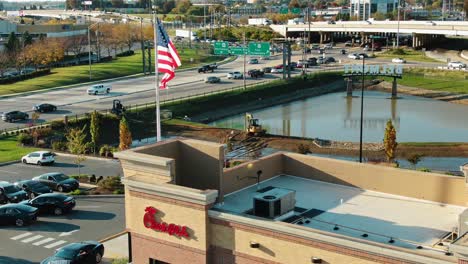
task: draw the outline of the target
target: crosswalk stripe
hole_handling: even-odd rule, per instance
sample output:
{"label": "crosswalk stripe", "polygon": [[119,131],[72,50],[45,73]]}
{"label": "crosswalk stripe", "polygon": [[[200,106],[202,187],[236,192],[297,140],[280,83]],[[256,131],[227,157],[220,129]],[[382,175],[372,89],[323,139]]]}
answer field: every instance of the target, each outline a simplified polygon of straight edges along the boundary
{"label": "crosswalk stripe", "polygon": [[67,242],[68,241],[61,240],[56,242],[55,242],[46,246],[44,247],[46,248],[50,248],[48,249],[56,247]]}
{"label": "crosswalk stripe", "polygon": [[40,235],[35,235],[37,236],[30,237],[21,241],[21,242],[26,243],[28,243],[41,238],[44,236]]}
{"label": "crosswalk stripe", "polygon": [[22,233],[24,234],[18,235],[16,236],[11,238],[12,240],[16,240],[26,237],[30,235],[32,235],[32,233],[28,232],[26,233]]}
{"label": "crosswalk stripe", "polygon": [[38,246],[49,242],[55,240],[54,238],[45,238],[45,239],[38,241],[34,243],[33,244],[33,245]]}

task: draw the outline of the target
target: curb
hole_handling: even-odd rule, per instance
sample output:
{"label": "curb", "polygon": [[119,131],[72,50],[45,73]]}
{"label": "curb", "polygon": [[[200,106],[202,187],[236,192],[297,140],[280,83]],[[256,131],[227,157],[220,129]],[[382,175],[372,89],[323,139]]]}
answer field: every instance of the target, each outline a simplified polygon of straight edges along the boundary
{"label": "curb", "polygon": [[95,198],[123,198],[126,196],[123,194],[115,194],[113,195],[110,194],[106,195],[70,195],[76,199],[80,199]]}
{"label": "curb", "polygon": [[118,233],[114,234],[99,240],[98,242],[102,243],[113,239],[120,236],[129,233],[127,232],[129,231],[126,230],[122,231]]}
{"label": "curb", "polygon": [[[4,99],[22,96],[24,96],[43,93],[58,90],[62,90],[71,89],[80,86],[106,82],[123,80],[132,79],[142,77],[150,77],[153,75],[145,75],[142,73],[135,74],[107,79],[105,79],[88,82],[74,84],[38,90],[19,93],[10,94],[4,95],[0,95],[0,99]],[[237,57],[231,59],[231,55],[225,59],[219,62],[215,62],[219,65],[222,65],[234,61]],[[193,70],[199,67],[193,67],[191,68],[187,68],[179,70],[179,72],[183,72]]]}
{"label": "curb", "polygon": [[[86,158],[89,159],[99,160],[106,161],[114,160],[118,161],[118,159],[110,158],[98,157],[85,155]],[[76,157],[76,155],[62,152],[53,152],[57,154],[57,156],[70,157]]]}
{"label": "curb", "polygon": [[14,160],[16,161],[12,161],[0,163],[0,167],[9,165],[17,163],[21,163],[20,162],[19,160]]}

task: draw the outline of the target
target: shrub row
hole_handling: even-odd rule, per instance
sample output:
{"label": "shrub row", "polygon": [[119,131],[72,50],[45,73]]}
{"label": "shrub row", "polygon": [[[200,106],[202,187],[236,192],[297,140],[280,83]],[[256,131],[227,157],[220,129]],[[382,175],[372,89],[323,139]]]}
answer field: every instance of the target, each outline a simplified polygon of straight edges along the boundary
{"label": "shrub row", "polygon": [[117,57],[124,57],[134,55],[134,51],[133,50],[129,50],[121,53],[116,54]]}

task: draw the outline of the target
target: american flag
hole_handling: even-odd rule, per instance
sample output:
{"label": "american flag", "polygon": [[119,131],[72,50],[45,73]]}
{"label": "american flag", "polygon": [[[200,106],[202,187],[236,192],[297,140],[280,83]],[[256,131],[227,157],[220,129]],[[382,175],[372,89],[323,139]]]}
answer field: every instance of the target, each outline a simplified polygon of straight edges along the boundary
{"label": "american flag", "polygon": [[167,83],[174,78],[175,74],[175,69],[181,65],[180,58],[174,45],[164,28],[160,20],[157,18],[157,31],[156,29],[157,36],[158,73],[164,73],[160,83],[160,89],[167,89]]}

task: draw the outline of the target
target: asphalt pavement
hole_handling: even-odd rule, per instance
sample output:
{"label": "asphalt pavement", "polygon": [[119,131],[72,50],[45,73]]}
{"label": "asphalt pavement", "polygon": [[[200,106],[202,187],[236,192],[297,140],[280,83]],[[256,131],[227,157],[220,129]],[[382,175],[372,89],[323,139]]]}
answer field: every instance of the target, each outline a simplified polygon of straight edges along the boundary
{"label": "asphalt pavement", "polygon": [[119,198],[81,198],[76,200],[76,207],[68,214],[62,216],[44,215],[39,216],[38,221],[29,226],[22,227],[8,226],[0,226],[0,264],[27,264],[38,263],[42,260],[51,255],[59,248],[74,242],[89,240],[100,240],[123,231],[125,227],[125,214],[124,197]]}
{"label": "asphalt pavement", "polygon": [[[78,168],[74,161],[74,157],[62,156],[56,156],[56,161],[53,165],[47,166],[41,166],[30,164],[15,163],[10,165],[0,166],[0,181],[14,182],[20,180],[26,180],[45,173],[54,172],[61,172],[67,175],[78,174]],[[123,176],[123,172],[119,161],[112,159],[100,159],[88,158],[83,162],[82,162],[80,170],[82,174],[94,174],[97,176]]]}

